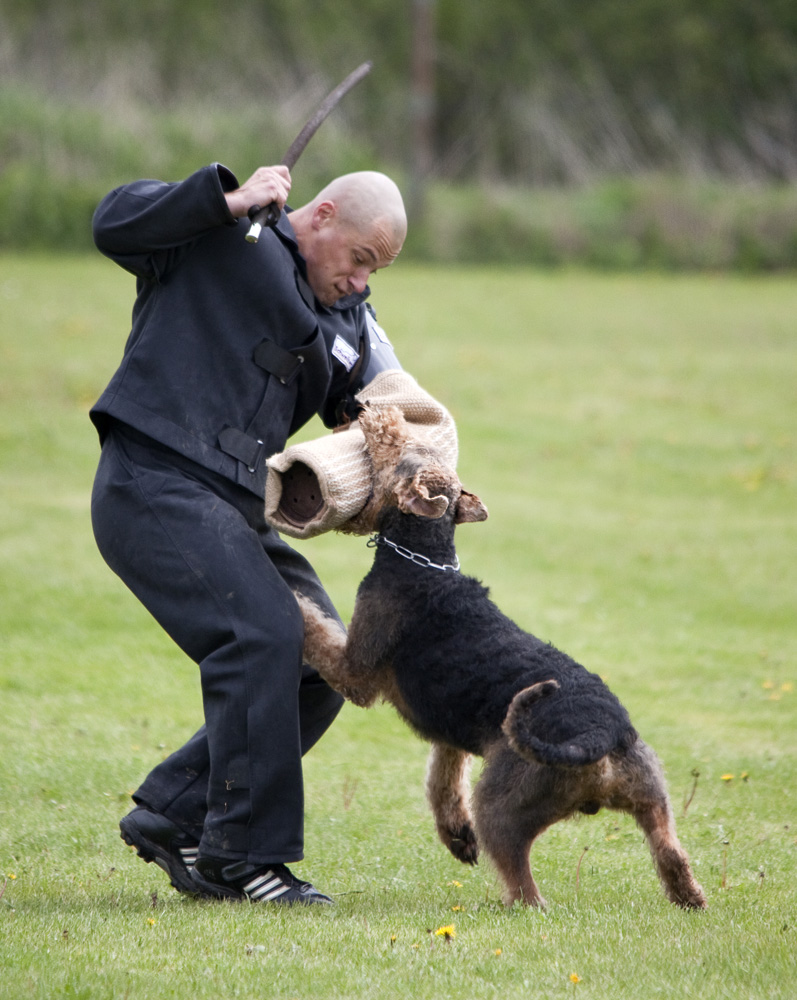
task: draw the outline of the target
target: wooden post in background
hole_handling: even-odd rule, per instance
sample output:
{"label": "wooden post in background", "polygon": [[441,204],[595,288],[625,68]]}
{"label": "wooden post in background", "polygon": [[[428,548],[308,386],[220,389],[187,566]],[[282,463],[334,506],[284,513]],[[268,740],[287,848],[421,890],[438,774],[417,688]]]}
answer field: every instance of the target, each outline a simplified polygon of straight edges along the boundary
{"label": "wooden post in background", "polygon": [[432,169],[434,150],[435,80],[435,0],[412,0],[411,77],[411,117],[412,143],[410,173],[409,211],[414,222],[423,223],[426,203],[426,185]]}

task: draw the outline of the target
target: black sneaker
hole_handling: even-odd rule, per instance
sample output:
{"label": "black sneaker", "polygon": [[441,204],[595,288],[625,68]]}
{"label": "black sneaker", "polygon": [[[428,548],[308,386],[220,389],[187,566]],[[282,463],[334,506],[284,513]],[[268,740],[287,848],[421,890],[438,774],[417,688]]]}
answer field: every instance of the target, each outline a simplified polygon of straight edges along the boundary
{"label": "black sneaker", "polygon": [[191,872],[198,855],[198,843],[165,817],[142,806],[137,806],[120,821],[121,838],[129,845],[136,848],[138,855],[147,863],[154,862],[169,875],[172,886],[179,891],[194,894],[197,890],[191,878]]}
{"label": "black sneaker", "polygon": [[191,873],[195,893],[204,897],[239,899],[248,899],[254,902],[269,902],[285,904],[332,904],[332,899],[316,890],[311,884],[297,879],[284,864],[254,865],[245,861],[229,861],[207,857],[199,857]]}

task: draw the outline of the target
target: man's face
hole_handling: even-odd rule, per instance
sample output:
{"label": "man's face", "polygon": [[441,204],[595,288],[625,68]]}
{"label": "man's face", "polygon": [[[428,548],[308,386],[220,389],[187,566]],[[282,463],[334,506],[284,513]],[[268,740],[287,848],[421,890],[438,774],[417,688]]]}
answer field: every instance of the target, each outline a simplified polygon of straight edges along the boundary
{"label": "man's face", "polygon": [[314,219],[309,238],[304,240],[301,249],[307,263],[308,281],[319,302],[328,307],[346,296],[364,291],[370,276],[377,269],[388,266],[399,251],[392,247],[388,232],[378,224],[365,233],[341,221],[335,212],[320,211]]}

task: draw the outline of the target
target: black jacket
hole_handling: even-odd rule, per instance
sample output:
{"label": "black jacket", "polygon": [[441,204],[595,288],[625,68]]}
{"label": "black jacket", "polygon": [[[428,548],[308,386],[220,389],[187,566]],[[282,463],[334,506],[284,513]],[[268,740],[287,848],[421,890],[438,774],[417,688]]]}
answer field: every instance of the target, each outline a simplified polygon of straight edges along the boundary
{"label": "black jacket", "polygon": [[115,189],[100,203],[94,217],[94,237],[98,249],[138,278],[133,320],[122,363],[90,413],[102,439],[110,416],[262,496],[265,488],[265,458],[285,448],[286,439],[318,412],[328,426],[334,426],[344,412],[352,413],[352,395],[380,370],[400,367],[364,302],[368,291],[325,308],[316,301],[306,280],[306,269],[286,212],[273,231],[266,228],[255,246],[243,239],[249,222],[231,217],[223,193],[239,186],[234,175],[216,163],[177,183],[143,180]]}

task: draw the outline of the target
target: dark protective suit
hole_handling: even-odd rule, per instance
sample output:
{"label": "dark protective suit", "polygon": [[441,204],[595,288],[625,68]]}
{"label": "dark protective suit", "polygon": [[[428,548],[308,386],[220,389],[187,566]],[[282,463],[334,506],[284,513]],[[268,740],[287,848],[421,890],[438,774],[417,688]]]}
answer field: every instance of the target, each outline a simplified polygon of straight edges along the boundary
{"label": "dark protective suit", "polygon": [[330,725],[342,701],[301,659],[303,624],[291,590],[300,589],[333,615],[337,615],[310,565],[266,524],[262,513],[267,457],[285,447],[287,438],[317,412],[329,427],[353,411],[353,395],[380,370],[400,367],[364,301],[367,291],[325,309],[313,296],[287,214],[253,246],[243,239],[247,221],[233,219],[222,196],[239,185],[227,168],[214,164],[175,184],[141,180],[107,195],[95,213],[94,232],[98,248],[138,278],[133,324],[120,367],[90,413],[104,445],[92,495],[92,518],[98,547],[108,563],[199,668],[206,724],[187,744],[154,769],[133,797],[200,839],[200,854],[259,863],[290,862],[303,857],[303,799],[301,757]]}

